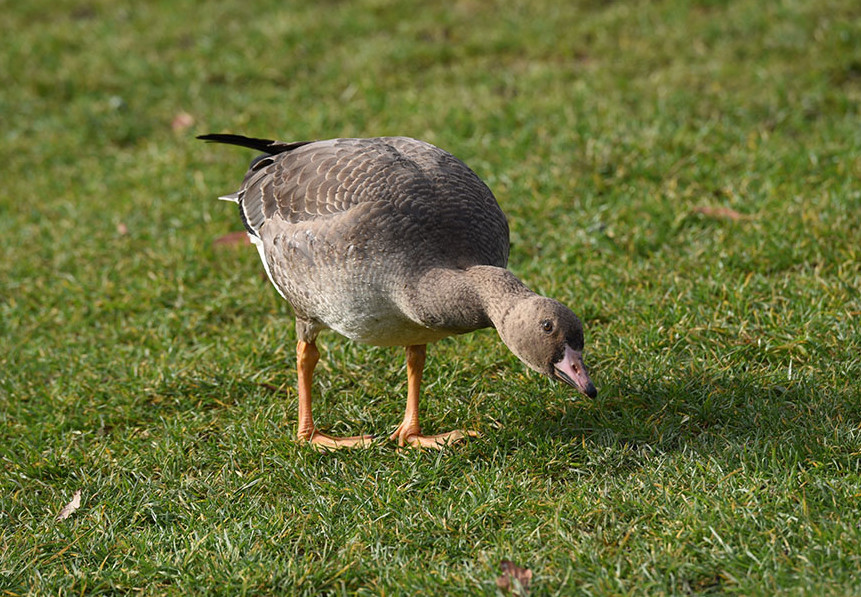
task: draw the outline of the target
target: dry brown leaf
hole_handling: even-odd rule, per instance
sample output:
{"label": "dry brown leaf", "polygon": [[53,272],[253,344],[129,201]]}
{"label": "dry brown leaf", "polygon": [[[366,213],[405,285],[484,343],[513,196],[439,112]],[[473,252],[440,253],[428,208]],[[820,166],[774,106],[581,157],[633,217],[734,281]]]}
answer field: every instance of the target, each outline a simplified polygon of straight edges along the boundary
{"label": "dry brown leaf", "polygon": [[496,585],[503,593],[527,597],[529,593],[529,586],[533,574],[531,569],[520,567],[508,560],[504,560],[499,563],[502,570],[502,574],[496,581]]}
{"label": "dry brown leaf", "polygon": [[750,217],[727,207],[721,207],[707,206],[703,206],[697,206],[692,209],[692,213],[697,213],[712,218],[722,218],[729,219],[733,221],[737,221],[743,219],[747,219]]}
{"label": "dry brown leaf", "polygon": [[229,233],[218,238],[213,241],[214,245],[228,246],[247,245],[251,244],[247,234],[244,230],[235,232]]}
{"label": "dry brown leaf", "polygon": [[179,112],[174,117],[171,123],[171,127],[174,132],[181,132],[191,127],[195,121],[192,115],[186,112]]}
{"label": "dry brown leaf", "polygon": [[81,490],[79,489],[74,492],[72,500],[65,505],[56,517],[57,521],[61,521],[68,518],[80,507],[81,499]]}

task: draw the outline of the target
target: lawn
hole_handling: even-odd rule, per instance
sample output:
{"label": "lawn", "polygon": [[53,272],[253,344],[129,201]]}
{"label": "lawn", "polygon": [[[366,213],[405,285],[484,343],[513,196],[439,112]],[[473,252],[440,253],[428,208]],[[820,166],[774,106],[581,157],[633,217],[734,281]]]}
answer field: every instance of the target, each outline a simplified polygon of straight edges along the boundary
{"label": "lawn", "polygon": [[[530,595],[860,594],[861,580],[861,4],[853,0],[538,1],[171,2],[3,1],[0,33],[0,594],[497,595],[502,559],[532,571]],[[442,452],[399,450],[386,441],[367,450],[320,453],[296,442],[295,337],[290,309],[265,279],[253,247],[215,241],[242,228],[234,206],[214,199],[237,188],[253,152],[194,140],[207,132],[230,132],[289,140],[400,134],[424,139],[455,153],[488,182],[511,221],[511,269],[532,288],[569,304],[585,321],[587,361],[600,394],[594,401],[528,371],[489,329],[430,346],[422,411],[426,432],[472,427],[483,436]],[[407,388],[402,350],[360,346],[330,333],[321,336],[315,407],[318,424],[336,434],[390,433],[400,421]],[[57,515],[79,489],[80,507],[63,520]]]}

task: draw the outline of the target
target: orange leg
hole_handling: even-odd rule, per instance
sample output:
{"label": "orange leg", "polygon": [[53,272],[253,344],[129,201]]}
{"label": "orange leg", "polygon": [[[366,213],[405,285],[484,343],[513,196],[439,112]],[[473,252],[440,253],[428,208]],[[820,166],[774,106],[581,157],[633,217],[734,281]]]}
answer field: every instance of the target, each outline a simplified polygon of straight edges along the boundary
{"label": "orange leg", "polygon": [[414,447],[427,447],[440,449],[448,444],[457,442],[465,438],[478,436],[478,432],[458,430],[431,436],[422,435],[419,422],[419,404],[420,388],[426,356],[426,345],[406,346],[408,383],[408,392],[407,403],[403,421],[390,437],[392,441],[397,440],[400,447],[408,444]]}
{"label": "orange leg", "polygon": [[371,445],[374,436],[367,435],[339,438],[328,436],[315,429],[312,413],[312,396],[311,392],[313,372],[319,358],[319,352],[314,342],[307,343],[300,340],[297,347],[298,397],[298,430],[297,435],[299,440],[307,441],[317,447],[332,449],[357,446],[364,447]]}

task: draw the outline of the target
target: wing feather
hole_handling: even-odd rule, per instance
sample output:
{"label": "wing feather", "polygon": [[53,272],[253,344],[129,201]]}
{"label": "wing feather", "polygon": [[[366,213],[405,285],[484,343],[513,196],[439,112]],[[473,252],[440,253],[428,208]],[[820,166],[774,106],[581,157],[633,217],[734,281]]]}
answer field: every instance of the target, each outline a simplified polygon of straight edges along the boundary
{"label": "wing feather", "polygon": [[[366,233],[389,224],[405,228],[384,232],[389,235],[410,235],[411,242],[437,252],[456,254],[465,261],[505,265],[508,255],[508,225],[490,190],[465,164],[450,154],[429,144],[403,137],[364,139],[336,139],[307,143],[284,143],[261,140],[235,143],[269,151],[274,147],[285,150],[257,161],[248,172],[238,193],[240,208],[250,233],[258,236],[263,225],[277,217],[280,226],[307,223],[318,227],[325,220],[338,217],[363,204],[368,204],[360,223]],[[449,239],[471,246],[456,252],[446,245]],[[354,234],[342,226],[338,228],[343,235]],[[384,212],[390,215],[379,219]]]}

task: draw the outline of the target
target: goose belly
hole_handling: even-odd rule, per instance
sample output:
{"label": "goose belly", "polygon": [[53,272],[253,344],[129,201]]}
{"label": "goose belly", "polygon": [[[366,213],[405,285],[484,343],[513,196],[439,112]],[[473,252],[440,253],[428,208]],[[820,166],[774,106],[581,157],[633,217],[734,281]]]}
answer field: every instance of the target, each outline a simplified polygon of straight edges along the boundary
{"label": "goose belly", "polygon": [[[287,296],[296,311],[357,342],[381,346],[424,344],[436,341],[450,335],[450,331],[429,328],[409,319],[391,299],[388,292],[353,279],[351,283],[337,284],[326,284],[321,288],[313,281],[306,280],[301,291],[287,287]],[[315,297],[311,301],[309,295]]]}

